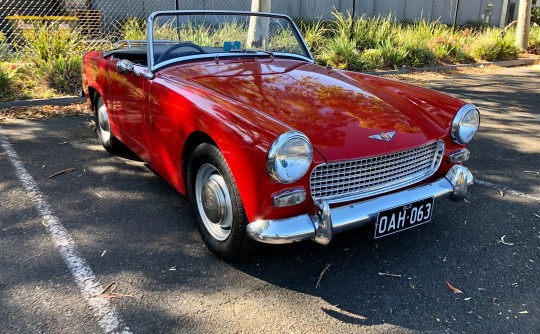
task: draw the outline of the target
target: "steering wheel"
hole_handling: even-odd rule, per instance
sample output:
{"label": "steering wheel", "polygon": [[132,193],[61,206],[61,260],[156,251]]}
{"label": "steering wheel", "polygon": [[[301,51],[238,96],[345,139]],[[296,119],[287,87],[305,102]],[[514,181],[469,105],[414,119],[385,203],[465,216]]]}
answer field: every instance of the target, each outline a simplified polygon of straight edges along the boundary
{"label": "steering wheel", "polygon": [[200,53],[205,53],[205,51],[199,46],[193,43],[189,42],[181,42],[170,47],[159,57],[156,63],[159,63],[168,59],[166,58],[174,51],[179,48],[184,47],[190,47],[196,50]]}

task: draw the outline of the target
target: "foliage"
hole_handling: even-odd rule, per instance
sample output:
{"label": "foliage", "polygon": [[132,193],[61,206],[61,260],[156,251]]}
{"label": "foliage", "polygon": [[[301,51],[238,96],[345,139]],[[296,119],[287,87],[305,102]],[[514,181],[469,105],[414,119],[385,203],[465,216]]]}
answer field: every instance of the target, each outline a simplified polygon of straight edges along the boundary
{"label": "foliage", "polygon": [[13,72],[5,71],[4,69],[0,68],[0,98],[8,96],[12,94],[13,88]]}
{"label": "foliage", "polygon": [[530,33],[529,36],[529,50],[534,53],[539,54],[540,54],[540,27],[531,27]]}
{"label": "foliage", "polygon": [[375,48],[383,41],[395,39],[395,32],[392,26],[396,23],[390,14],[389,16],[385,17],[378,16],[374,18],[369,19],[362,16],[355,20],[352,33],[358,47],[362,50]]}
{"label": "foliage", "polygon": [[478,31],[483,30],[489,29],[490,28],[489,24],[488,24],[482,20],[467,20],[463,26],[462,24],[462,28],[468,28],[473,29]]}
{"label": "foliage", "polygon": [[337,68],[349,70],[357,70],[361,69],[360,53],[357,49],[356,43],[347,36],[339,35],[328,41],[321,51],[319,59],[326,62],[329,65]]}
{"label": "foliage", "polygon": [[389,40],[385,40],[380,44],[379,48],[383,56],[384,62],[384,67],[396,69],[399,69],[406,66],[407,62],[407,58],[410,52],[403,47],[398,46],[394,44]]}
{"label": "foliage", "polygon": [[72,94],[77,93],[80,88],[81,76],[81,57],[84,51],[84,47],[80,31],[76,29],[73,30],[61,29],[57,23],[36,23],[33,30],[24,34],[25,46],[25,54],[29,61],[34,64],[35,68],[39,72],[50,87],[60,93],[67,93]]}
{"label": "foliage", "polygon": [[145,20],[140,18],[134,17],[130,17],[120,22],[120,26],[119,37],[118,39],[123,40],[121,39],[130,40],[146,40],[147,29],[147,25]]}
{"label": "foliage", "polygon": [[539,25],[540,27],[540,7],[534,7],[536,8],[532,8],[531,15],[531,25],[532,27],[535,23],[537,28]]}
{"label": "foliage", "polygon": [[[363,16],[356,18],[351,17],[350,13],[344,13],[334,12],[335,19],[324,32],[324,38],[318,38],[326,43],[319,48],[320,52],[315,52],[320,62],[340,68],[370,70],[378,68],[392,68],[432,66],[439,64],[468,63],[477,60],[500,60],[513,59],[517,57],[518,51],[514,46],[514,39],[511,28],[507,33],[502,33],[500,29],[487,27],[482,21],[471,21],[464,26],[455,28],[438,22],[428,22],[422,21],[397,23],[393,16],[367,18]],[[531,45],[540,38],[531,37]]]}
{"label": "foliage", "polygon": [[371,71],[382,67],[384,62],[384,57],[381,49],[365,49],[360,56],[360,60],[362,65],[362,70]]}
{"label": "foliage", "polygon": [[40,75],[36,75],[36,69],[33,63],[17,60],[12,60],[15,62],[0,62],[0,70],[3,74],[3,78],[0,90],[1,91],[0,100],[24,99],[31,98],[45,98],[54,95],[54,93],[41,78]]}
{"label": "foliage", "polygon": [[319,20],[314,22],[300,21],[298,24],[303,36],[306,43],[310,49],[314,54],[319,54],[323,46],[326,42],[327,35],[329,30],[325,25],[323,21]]}
{"label": "foliage", "polygon": [[490,28],[476,35],[474,46],[471,48],[472,56],[478,59],[490,61],[513,59],[517,57],[519,51],[515,44],[515,35],[512,30],[508,30],[505,35],[501,37],[499,29]]}

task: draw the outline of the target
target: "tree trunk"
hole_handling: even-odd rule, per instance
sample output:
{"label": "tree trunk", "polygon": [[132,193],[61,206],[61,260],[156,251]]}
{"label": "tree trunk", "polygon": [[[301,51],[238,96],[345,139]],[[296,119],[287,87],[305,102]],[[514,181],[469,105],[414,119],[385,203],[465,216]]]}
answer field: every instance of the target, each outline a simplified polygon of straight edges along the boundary
{"label": "tree trunk", "polygon": [[517,28],[516,35],[516,46],[522,51],[527,51],[528,47],[528,43],[530,26],[531,12],[532,4],[532,0],[520,0],[518,18]]}
{"label": "tree trunk", "polygon": [[[250,21],[247,40],[247,48],[266,48],[268,44],[269,24],[269,18],[264,17],[250,16]],[[252,0],[252,4],[251,9],[252,12],[270,12],[271,8],[271,0]]]}

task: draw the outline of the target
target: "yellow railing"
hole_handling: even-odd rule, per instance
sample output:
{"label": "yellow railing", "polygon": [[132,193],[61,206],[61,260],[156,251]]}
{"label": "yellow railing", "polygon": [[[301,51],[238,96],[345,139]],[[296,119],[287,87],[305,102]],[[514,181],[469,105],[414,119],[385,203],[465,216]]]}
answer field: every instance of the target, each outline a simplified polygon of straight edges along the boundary
{"label": "yellow railing", "polygon": [[29,16],[15,15],[11,15],[13,16],[8,16],[4,19],[9,20],[58,20],[71,21],[75,21],[79,20],[79,18],[75,16]]}

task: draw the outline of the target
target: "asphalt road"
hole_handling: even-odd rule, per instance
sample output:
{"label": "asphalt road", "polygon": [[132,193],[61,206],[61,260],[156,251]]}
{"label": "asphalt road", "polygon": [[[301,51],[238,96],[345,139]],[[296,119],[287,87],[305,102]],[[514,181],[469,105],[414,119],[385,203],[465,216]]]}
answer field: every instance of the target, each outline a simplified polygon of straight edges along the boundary
{"label": "asphalt road", "polygon": [[[265,247],[258,257],[240,264],[228,264],[212,256],[200,241],[187,201],[137,160],[109,155],[97,144],[89,116],[54,117],[44,121],[17,121],[0,124],[0,131],[39,188],[39,193],[24,187],[5,147],[0,146],[0,333],[103,333],[103,313],[112,314],[118,322],[116,328],[138,333],[434,333],[444,332],[489,333],[540,333],[540,72],[530,67],[506,69],[496,73],[451,76],[447,79],[430,81],[428,85],[477,104],[482,110],[481,132],[470,146],[472,158],[468,165],[480,183],[472,188],[466,203],[437,202],[431,223],[374,242],[372,226],[340,234],[326,247],[307,242],[291,245]],[[95,307],[96,292],[114,282],[119,295]],[[57,219],[66,231],[51,237],[51,220]],[[75,258],[66,257],[64,241],[74,246]],[[72,167],[72,172],[48,179],[53,173]],[[86,268],[96,275],[73,278]],[[463,292],[459,294],[451,292],[446,281]],[[76,259],[79,266],[68,270],[67,264]]]}

